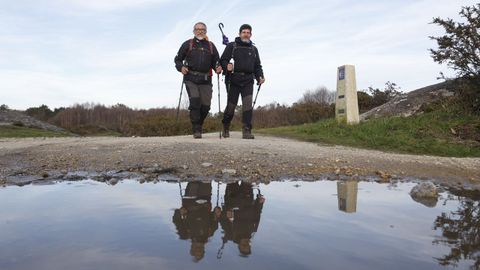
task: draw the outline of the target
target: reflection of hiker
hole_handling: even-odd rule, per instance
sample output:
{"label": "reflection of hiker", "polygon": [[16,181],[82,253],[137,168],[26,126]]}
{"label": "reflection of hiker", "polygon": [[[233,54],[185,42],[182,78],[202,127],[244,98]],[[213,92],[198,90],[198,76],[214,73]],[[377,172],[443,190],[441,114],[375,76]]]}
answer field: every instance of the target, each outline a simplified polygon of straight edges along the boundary
{"label": "reflection of hiker", "polygon": [[247,256],[251,254],[251,245],[250,241],[254,234],[258,229],[263,204],[265,200],[263,196],[259,193],[255,199],[254,196],[252,184],[244,182],[239,183],[233,183],[227,184],[224,200],[225,202],[220,220],[221,226],[224,232],[223,240],[224,244],[230,240],[237,244],[239,251],[242,256]]}
{"label": "reflection of hiker", "polygon": [[208,40],[206,35],[207,30],[206,24],[199,22],[194,25],[194,38],[186,41],[182,44],[174,60],[175,61],[176,69],[184,75],[184,81],[189,97],[189,103],[190,117],[194,138],[201,138],[203,123],[209,112],[211,103],[212,93],[212,76],[211,71],[213,68],[218,75],[223,70],[217,65],[219,58],[219,54],[214,44]]}
{"label": "reflection of hiker", "polygon": [[225,49],[221,57],[220,62],[224,71],[226,71],[226,78],[228,102],[224,112],[223,125],[223,137],[229,137],[230,124],[233,118],[240,94],[242,97],[242,121],[243,125],[242,134],[242,139],[255,139],[251,133],[252,125],[253,105],[252,107],[254,77],[260,85],[265,81],[258,51],[250,39],[252,34],[252,29],[250,25],[244,23],[239,30],[239,35],[234,42],[229,43]]}
{"label": "reflection of hiker", "polygon": [[217,209],[212,212],[211,195],[212,188],[210,183],[194,182],[189,182],[186,188],[185,195],[182,199],[182,206],[180,209],[176,209],[173,216],[173,222],[175,225],[180,239],[184,240],[191,239],[191,246],[190,253],[194,258],[195,261],[199,261],[204,257],[205,249],[205,245],[208,241],[208,238],[212,236],[218,227],[218,213],[216,216],[215,212],[219,212]]}

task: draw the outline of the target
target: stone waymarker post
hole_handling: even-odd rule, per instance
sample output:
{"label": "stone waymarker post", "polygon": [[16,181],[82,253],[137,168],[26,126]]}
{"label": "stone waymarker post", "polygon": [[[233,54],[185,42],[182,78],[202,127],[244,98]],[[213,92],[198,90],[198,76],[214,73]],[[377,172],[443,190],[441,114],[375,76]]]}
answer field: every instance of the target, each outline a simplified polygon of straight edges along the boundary
{"label": "stone waymarker post", "polygon": [[357,92],[356,82],[355,67],[352,65],[345,65],[338,68],[337,79],[337,84],[336,101],[335,112],[336,118],[338,122],[343,122],[349,124],[359,124],[359,114]]}
{"label": "stone waymarker post", "polygon": [[347,182],[338,181],[337,183],[338,209],[341,211],[348,213],[355,213],[357,209],[357,200],[358,186],[358,182],[354,181],[345,181]]}

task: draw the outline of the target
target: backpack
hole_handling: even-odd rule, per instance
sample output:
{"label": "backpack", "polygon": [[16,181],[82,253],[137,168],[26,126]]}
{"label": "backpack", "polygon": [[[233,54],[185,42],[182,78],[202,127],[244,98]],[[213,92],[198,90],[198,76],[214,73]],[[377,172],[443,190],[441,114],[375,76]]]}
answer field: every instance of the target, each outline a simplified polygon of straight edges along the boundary
{"label": "backpack", "polygon": [[255,51],[255,47],[254,45],[250,46],[238,46],[236,42],[233,42],[233,47],[231,57],[232,60],[234,57],[234,53],[237,48],[245,48],[253,51],[253,55],[256,60],[257,56]]}
{"label": "backpack", "polygon": [[[189,47],[187,51],[187,54],[188,56],[193,49],[194,41],[194,39],[190,39],[189,42]],[[212,42],[208,41],[209,43],[209,50],[211,55],[213,55],[213,46]]]}
{"label": "backpack", "polygon": [[[185,55],[189,56],[192,50],[193,50],[194,40],[195,39],[190,39],[189,42],[189,47],[187,51],[187,54]],[[211,55],[213,55],[213,43],[211,41],[207,41],[209,42],[209,50]],[[210,69],[209,74],[211,76],[213,75],[213,71],[214,70]]]}

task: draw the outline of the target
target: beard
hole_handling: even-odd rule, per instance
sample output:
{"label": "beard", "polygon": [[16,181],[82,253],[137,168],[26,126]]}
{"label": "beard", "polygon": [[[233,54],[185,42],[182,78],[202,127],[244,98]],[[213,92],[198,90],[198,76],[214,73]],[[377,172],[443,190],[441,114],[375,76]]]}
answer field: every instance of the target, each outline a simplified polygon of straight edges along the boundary
{"label": "beard", "polygon": [[198,40],[202,40],[206,38],[202,36],[201,36],[196,36],[196,37]]}
{"label": "beard", "polygon": [[241,41],[245,43],[249,43],[250,41],[250,39],[246,38],[247,39],[242,39],[241,37]]}

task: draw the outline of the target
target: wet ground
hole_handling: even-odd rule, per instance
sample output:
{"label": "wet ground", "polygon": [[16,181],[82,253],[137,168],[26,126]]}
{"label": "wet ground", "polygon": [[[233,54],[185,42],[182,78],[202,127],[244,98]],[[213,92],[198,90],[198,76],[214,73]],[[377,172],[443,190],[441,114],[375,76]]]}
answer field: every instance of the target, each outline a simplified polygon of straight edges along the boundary
{"label": "wet ground", "polygon": [[141,183],[135,180],[122,180],[118,182],[81,181],[40,182],[23,186],[7,186],[0,189],[0,269],[205,269],[452,269],[480,269],[480,194],[473,190],[458,190],[440,187],[439,200],[413,200],[408,193],[417,183],[390,182],[386,184],[351,181],[274,181],[267,184],[252,184],[245,182],[184,182],[166,181]]}

